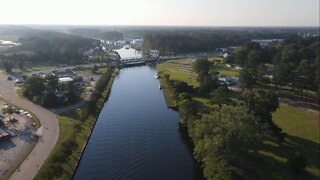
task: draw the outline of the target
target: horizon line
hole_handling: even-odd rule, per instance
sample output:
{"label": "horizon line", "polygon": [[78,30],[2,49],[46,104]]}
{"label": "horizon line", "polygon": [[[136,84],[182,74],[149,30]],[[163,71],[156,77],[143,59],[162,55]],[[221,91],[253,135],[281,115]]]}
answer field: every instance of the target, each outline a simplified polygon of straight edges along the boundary
{"label": "horizon line", "polygon": [[276,28],[320,28],[320,24],[317,26],[312,25],[308,26],[298,25],[118,25],[98,24],[0,24],[0,26],[96,26],[115,27],[186,27],[205,28],[252,28],[269,28],[267,27]]}

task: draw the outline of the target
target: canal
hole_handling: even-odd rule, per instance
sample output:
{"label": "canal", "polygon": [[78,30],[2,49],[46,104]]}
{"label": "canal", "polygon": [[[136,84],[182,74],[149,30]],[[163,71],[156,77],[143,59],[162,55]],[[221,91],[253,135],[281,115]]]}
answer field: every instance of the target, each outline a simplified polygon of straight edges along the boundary
{"label": "canal", "polygon": [[119,74],[115,79],[111,89],[110,95],[101,112],[83,155],[77,170],[73,178],[77,180],[88,179],[147,179],[195,179],[197,175],[194,161],[190,149],[187,144],[186,136],[179,127],[179,117],[177,112],[167,108],[165,100],[162,92],[159,88],[159,81],[154,77],[155,71],[154,67],[144,66],[121,69]]}

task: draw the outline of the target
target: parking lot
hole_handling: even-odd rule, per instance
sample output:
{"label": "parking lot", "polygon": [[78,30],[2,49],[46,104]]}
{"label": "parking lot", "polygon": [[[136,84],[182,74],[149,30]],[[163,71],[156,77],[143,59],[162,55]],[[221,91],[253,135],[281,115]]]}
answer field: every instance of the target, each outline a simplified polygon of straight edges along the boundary
{"label": "parking lot", "polygon": [[0,128],[3,130],[11,131],[13,134],[10,135],[10,137],[0,141],[0,177],[4,175],[7,170],[15,164],[17,160],[21,157],[32,144],[34,140],[35,131],[32,125],[32,121],[31,120],[32,116],[28,115],[30,113],[19,111],[15,112],[11,114],[7,113],[3,113],[3,108],[10,106],[5,102],[0,100],[0,115],[5,118],[5,125],[2,124]]}

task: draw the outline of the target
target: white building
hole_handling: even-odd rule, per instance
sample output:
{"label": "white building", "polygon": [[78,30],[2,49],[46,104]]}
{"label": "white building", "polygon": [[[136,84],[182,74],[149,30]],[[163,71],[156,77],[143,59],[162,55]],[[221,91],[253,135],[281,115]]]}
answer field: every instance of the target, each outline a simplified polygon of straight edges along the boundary
{"label": "white building", "polygon": [[59,78],[59,82],[62,83],[68,83],[74,81],[72,80],[75,80],[70,77],[61,77],[63,78]]}
{"label": "white building", "polygon": [[138,46],[142,46],[144,44],[144,40],[142,39],[133,39],[132,42],[133,45]]}

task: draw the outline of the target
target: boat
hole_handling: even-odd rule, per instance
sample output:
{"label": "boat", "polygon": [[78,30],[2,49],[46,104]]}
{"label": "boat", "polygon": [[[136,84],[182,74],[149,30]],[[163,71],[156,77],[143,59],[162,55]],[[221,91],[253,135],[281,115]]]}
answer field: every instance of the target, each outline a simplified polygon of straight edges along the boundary
{"label": "boat", "polygon": [[162,89],[161,85],[159,85],[159,89]]}
{"label": "boat", "polygon": [[159,77],[158,73],[155,73],[154,77],[158,79]]}

